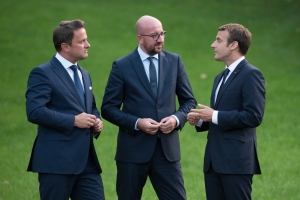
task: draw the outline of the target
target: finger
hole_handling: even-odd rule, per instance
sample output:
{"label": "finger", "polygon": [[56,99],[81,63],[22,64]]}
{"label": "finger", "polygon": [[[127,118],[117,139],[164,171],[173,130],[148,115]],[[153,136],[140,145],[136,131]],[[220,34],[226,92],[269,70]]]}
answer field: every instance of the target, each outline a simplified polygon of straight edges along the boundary
{"label": "finger", "polygon": [[202,110],[198,109],[191,109],[189,114],[196,113],[200,112]]}
{"label": "finger", "polygon": [[207,106],[200,104],[198,104],[198,108],[199,107],[202,109],[206,108]]}
{"label": "finger", "polygon": [[167,117],[163,118],[160,122],[160,123],[164,123],[168,121],[169,119],[169,117]]}
{"label": "finger", "polygon": [[150,120],[148,122],[153,125],[156,125],[161,123],[159,122],[158,122],[152,119],[148,119]]}

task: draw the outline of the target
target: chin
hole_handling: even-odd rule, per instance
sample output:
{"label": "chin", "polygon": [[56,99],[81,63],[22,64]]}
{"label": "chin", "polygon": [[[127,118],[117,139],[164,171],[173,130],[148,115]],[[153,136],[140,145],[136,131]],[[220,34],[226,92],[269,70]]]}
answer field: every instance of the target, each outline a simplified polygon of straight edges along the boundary
{"label": "chin", "polygon": [[158,53],[160,53],[162,50],[162,48],[155,48],[155,52]]}

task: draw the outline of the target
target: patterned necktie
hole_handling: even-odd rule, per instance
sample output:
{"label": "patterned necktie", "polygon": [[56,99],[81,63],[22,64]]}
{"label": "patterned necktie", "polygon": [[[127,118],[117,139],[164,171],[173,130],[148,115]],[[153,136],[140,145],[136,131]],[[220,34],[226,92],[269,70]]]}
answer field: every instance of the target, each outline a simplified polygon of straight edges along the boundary
{"label": "patterned necktie", "polygon": [[218,98],[219,93],[221,90],[221,89],[225,82],[226,78],[228,75],[230,71],[227,67],[224,71],[222,76],[223,76],[222,82],[220,86],[217,94],[217,98],[216,99]]}
{"label": "patterned necktie", "polygon": [[150,61],[149,69],[150,83],[151,88],[156,98],[157,96],[157,78],[155,66],[152,60],[152,57],[150,57],[146,58]]}
{"label": "patterned necktie", "polygon": [[83,88],[80,80],[79,77],[77,67],[78,69],[77,65],[73,65],[70,68],[73,70],[74,74],[74,82],[77,90],[81,99],[85,106],[85,100]]}

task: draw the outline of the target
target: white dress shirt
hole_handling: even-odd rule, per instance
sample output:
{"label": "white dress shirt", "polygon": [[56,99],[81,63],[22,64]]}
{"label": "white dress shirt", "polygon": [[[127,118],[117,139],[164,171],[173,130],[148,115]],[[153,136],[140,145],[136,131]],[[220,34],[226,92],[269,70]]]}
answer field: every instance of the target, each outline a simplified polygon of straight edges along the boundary
{"label": "white dress shirt", "polygon": [[[243,56],[231,64],[228,68],[230,71],[226,78],[224,83],[225,83],[235,69],[240,62],[246,58]],[[217,124],[218,124],[218,111],[216,110],[214,110],[212,116],[212,123]],[[220,83],[219,83],[215,92],[215,96],[214,103],[215,103],[219,88],[220,88],[220,84],[222,83],[222,80],[220,80]],[[197,124],[198,127],[202,127],[201,126],[203,122],[203,121],[204,120],[200,119]],[[227,67],[226,65],[225,68]]]}
{"label": "white dress shirt", "polygon": [[[71,78],[73,81],[74,83],[74,72],[70,67],[73,65],[77,65],[77,62],[74,64],[69,61],[63,57],[57,52],[55,56],[63,66],[69,74]],[[77,69],[79,78],[81,82],[83,90],[84,92],[84,87],[82,78],[82,74],[80,70]]]}
{"label": "white dress shirt", "polygon": [[[149,81],[150,83],[150,78],[149,71],[150,61],[148,59],[149,55],[144,52],[140,47],[139,45],[137,50],[140,56],[142,62],[144,66],[145,71]],[[159,75],[158,70],[158,65],[159,67],[158,60],[158,54],[154,54],[156,55],[150,56],[156,59],[152,59],[153,62],[155,66],[157,78],[157,87],[158,85],[158,80],[159,82],[158,75]],[[178,118],[174,115],[171,115],[176,119],[177,125],[176,123],[176,127],[179,126],[180,123]],[[136,122],[135,126],[135,130],[140,130],[137,127],[137,123],[139,119]]]}

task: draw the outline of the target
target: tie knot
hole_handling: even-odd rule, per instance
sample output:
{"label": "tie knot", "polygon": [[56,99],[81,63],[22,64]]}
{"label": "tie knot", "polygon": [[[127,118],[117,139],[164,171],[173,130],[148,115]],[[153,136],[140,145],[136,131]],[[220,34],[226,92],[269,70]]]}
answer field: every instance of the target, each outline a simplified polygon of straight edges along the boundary
{"label": "tie knot", "polygon": [[150,62],[154,62],[152,61],[153,59],[153,57],[149,57],[147,58]]}
{"label": "tie knot", "polygon": [[77,70],[77,65],[73,65],[69,67],[72,69],[75,73]]}
{"label": "tie knot", "polygon": [[224,71],[224,76],[226,77],[229,73],[230,71],[227,67]]}

